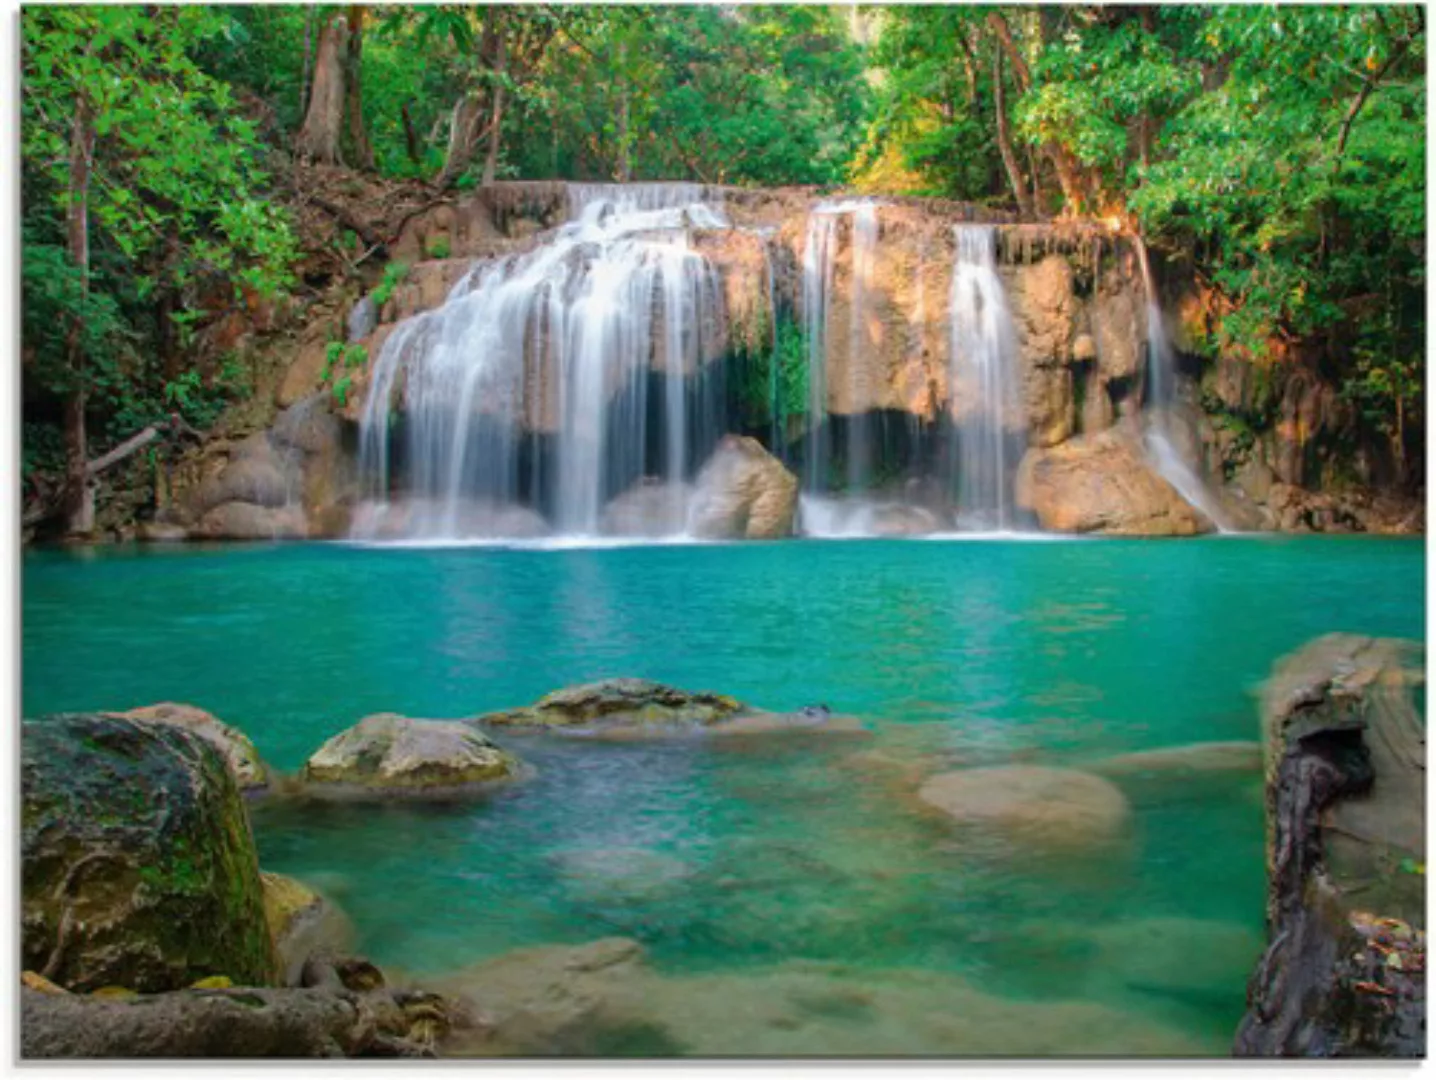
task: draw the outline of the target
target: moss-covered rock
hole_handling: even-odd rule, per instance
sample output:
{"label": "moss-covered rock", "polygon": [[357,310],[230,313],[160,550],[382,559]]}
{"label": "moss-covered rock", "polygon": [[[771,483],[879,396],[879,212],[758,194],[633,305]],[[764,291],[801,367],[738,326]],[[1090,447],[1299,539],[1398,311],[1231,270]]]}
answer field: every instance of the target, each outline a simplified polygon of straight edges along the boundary
{"label": "moss-covered rock", "polygon": [[465,722],[417,719],[387,713],[368,716],[353,727],[329,739],[308,759],[302,774],[308,793],[346,797],[373,797],[391,795],[422,797],[448,797],[479,791],[493,783],[517,776],[523,769],[522,763]]}
{"label": "moss-covered rock", "polygon": [[149,992],[179,989],[211,975],[226,975],[238,982],[264,986],[273,980],[275,964],[263,912],[257,856],[242,797],[224,758],[211,742],[185,728],[105,714],[64,714],[22,722],[22,965],[70,989],[84,992],[113,985]]}
{"label": "moss-covered rock", "polygon": [[193,705],[166,702],[129,710],[118,715],[137,720],[174,725],[191,731],[213,744],[225,758],[242,792],[249,794],[265,790],[270,782],[269,771],[252,742],[244,733],[220,720],[212,714]]}

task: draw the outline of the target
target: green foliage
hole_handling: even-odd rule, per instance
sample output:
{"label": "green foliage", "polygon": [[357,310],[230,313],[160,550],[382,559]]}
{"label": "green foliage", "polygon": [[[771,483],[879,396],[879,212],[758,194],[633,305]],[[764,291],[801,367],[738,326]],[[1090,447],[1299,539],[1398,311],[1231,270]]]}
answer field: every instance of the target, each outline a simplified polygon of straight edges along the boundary
{"label": "green foliage", "polygon": [[775,425],[782,427],[789,417],[806,415],[808,408],[808,340],[801,326],[788,318],[778,318],[775,337],[765,324],[755,339],[766,342],[766,347],[739,349],[729,359],[730,397],[738,406],[740,423],[747,430],[758,431]]}
{"label": "green foliage", "polygon": [[450,257],[451,251],[450,239],[446,236],[440,235],[429,239],[425,245],[425,252],[431,259],[446,259]]}
{"label": "green foliage", "polygon": [[391,262],[385,268],[380,285],[374,290],[372,297],[376,306],[381,307],[391,299],[395,289],[406,279],[409,267],[401,262]]}
{"label": "green foliage", "polygon": [[[334,399],[341,408],[346,405],[348,393],[352,387],[352,376],[348,373],[368,363],[368,355],[365,346],[356,343],[348,344],[338,341],[330,341],[326,348],[325,362],[321,370],[320,385],[329,385]],[[340,377],[334,379],[336,372]]]}
{"label": "green foliage", "polygon": [[863,77],[863,52],[846,31],[844,14],[825,7],[676,5],[665,7],[585,7],[565,9],[557,43],[509,116],[505,138],[519,175],[614,179],[626,161],[634,179],[671,179],[733,184],[833,184],[841,182],[864,130],[872,93]]}
{"label": "green foliage", "polygon": [[[209,427],[238,387],[221,372],[205,374],[193,348],[201,326],[246,296],[273,297],[291,284],[296,245],[284,215],[266,196],[265,150],[257,127],[228,86],[199,61],[231,38],[235,25],[232,9],[189,7],[92,6],[26,8],[21,17],[24,92],[21,108],[24,345],[28,409],[53,424],[60,402],[84,394],[90,453],[176,411],[197,427]],[[87,113],[92,127],[85,221],[89,255],[86,269],[72,260],[65,219],[70,207],[76,127]]]}

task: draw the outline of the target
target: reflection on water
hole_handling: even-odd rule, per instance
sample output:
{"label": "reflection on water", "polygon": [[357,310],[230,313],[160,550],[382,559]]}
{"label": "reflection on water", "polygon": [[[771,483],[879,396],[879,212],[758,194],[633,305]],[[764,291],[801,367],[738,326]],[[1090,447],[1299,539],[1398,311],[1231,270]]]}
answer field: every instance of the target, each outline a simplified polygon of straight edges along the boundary
{"label": "reflection on water", "polygon": [[[1016,764],[1099,768],[1102,758],[1149,748],[1256,737],[1251,689],[1279,655],[1330,629],[1422,636],[1420,543],[1226,540],[1220,542],[1047,544],[842,543],[555,552],[294,547],[100,558],[31,557],[25,567],[24,695],[27,713],[187,699],[241,726],[276,767],[293,770],[325,738],[373,710],[448,717],[523,703],[561,685],[618,674],[640,675],[787,710],[818,701],[867,720],[871,735],[602,744],[510,736],[510,747],[538,768],[532,780],[465,807],[257,805],[254,820],[264,866],[314,882],[347,910],[371,959],[411,977],[450,978],[511,1018],[503,1038],[474,1052],[539,1052],[525,1037],[576,1053],[1225,1053],[1243,1004],[1245,977],[1260,942],[1263,885],[1260,780],[1254,771],[1114,774],[1131,812],[1118,840],[1055,851],[1035,835],[955,828],[915,798],[925,778],[959,768]],[[581,972],[566,952],[606,937],[638,943],[630,959]],[[552,1016],[553,1001],[570,1002],[582,1015]]]}

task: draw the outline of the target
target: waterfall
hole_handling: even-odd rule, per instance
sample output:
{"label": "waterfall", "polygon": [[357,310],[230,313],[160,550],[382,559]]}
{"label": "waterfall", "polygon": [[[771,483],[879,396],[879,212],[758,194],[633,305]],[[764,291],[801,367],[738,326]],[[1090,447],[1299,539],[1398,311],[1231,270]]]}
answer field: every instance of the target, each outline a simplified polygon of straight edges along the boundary
{"label": "waterfall", "polygon": [[960,522],[964,527],[1005,531],[1012,527],[1009,457],[1014,465],[1018,449],[1009,455],[1009,440],[1019,441],[1023,426],[1016,374],[1017,344],[1015,328],[995,262],[995,231],[991,226],[961,225],[954,227],[956,251],[950,299],[950,334],[951,408],[955,434],[957,501]]}
{"label": "waterfall", "polygon": [[1147,250],[1141,236],[1137,235],[1135,240],[1146,296],[1147,373],[1148,381],[1148,419],[1145,442],[1149,456],[1160,474],[1186,501],[1208,517],[1220,532],[1232,532],[1231,524],[1196,471],[1179,453],[1172,439],[1172,410],[1175,400],[1175,355],[1168,338]]}
{"label": "waterfall", "polygon": [[[879,235],[878,203],[867,198],[818,203],[809,213],[803,258],[803,308],[808,350],[809,416],[805,453],[804,488],[815,493],[828,488],[833,438],[828,422],[828,376],[829,320],[836,256],[838,222],[843,215],[853,217],[850,248],[851,289],[847,389],[851,401],[859,398],[860,388],[856,382],[860,366],[858,359],[866,350],[866,326],[869,292]],[[871,441],[866,416],[854,413],[849,419],[844,447],[849,492],[862,489],[870,479]]]}
{"label": "waterfall", "polygon": [[[722,293],[716,270],[689,242],[689,228],[726,228],[726,214],[698,185],[570,185],[571,219],[532,251],[476,264],[452,289],[441,307],[404,321],[391,333],[375,363],[361,421],[361,467],[371,496],[382,510],[389,507],[393,455],[402,451],[409,508],[401,531],[410,536],[444,538],[475,535],[474,502],[511,505],[517,501],[525,429],[551,432],[556,470],[552,503],[557,530],[572,535],[595,535],[605,499],[651,472],[680,483],[717,431],[716,419],[703,416],[715,404],[694,391],[713,352],[713,329],[721,324]],[[404,402],[402,446],[391,445],[392,412],[400,393]],[[650,412],[650,373],[662,372],[661,399]],[[649,419],[659,423],[657,461],[649,451]],[[528,436],[530,456],[537,462],[539,437]],[[681,528],[682,507],[674,507],[675,532]]]}

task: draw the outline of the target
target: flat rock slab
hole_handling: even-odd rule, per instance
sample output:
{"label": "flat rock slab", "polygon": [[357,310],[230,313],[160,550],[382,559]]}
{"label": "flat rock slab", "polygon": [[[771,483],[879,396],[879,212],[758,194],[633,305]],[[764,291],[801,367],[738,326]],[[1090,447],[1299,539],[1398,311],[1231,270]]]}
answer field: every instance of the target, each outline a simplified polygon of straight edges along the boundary
{"label": "flat rock slab", "polygon": [[1124,794],[1106,779],[1081,771],[1031,766],[1012,766],[961,770],[933,776],[919,789],[918,798],[960,825],[991,828],[1012,833],[1030,841],[1061,848],[1076,847],[1113,840],[1125,832],[1131,812]]}
{"label": "flat rock slab", "polygon": [[531,706],[484,714],[471,721],[484,727],[512,731],[545,731],[569,736],[622,740],[675,737],[679,735],[732,736],[811,732],[861,732],[866,729],[856,718],[833,714],[825,706],[814,706],[783,714],[754,708],[728,696],[706,692],[692,692],[643,679],[619,678],[571,687],[550,693]]}

